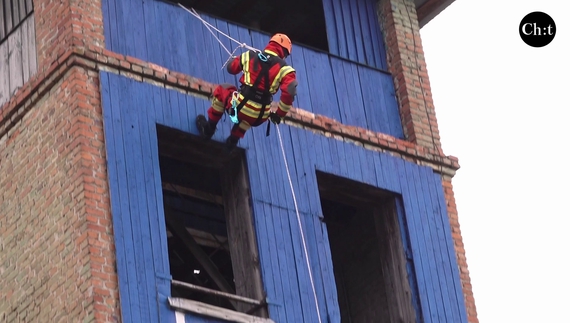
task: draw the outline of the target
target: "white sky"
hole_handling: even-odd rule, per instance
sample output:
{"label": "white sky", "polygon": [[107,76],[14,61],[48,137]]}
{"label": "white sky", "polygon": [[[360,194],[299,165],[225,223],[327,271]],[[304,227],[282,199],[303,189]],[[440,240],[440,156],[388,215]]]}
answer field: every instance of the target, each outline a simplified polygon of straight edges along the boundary
{"label": "white sky", "polygon": [[[569,232],[570,132],[570,4],[567,0],[458,0],[420,30],[444,152],[458,157],[461,167],[453,181],[460,222],[480,323],[530,322],[535,323],[570,322],[570,236]],[[557,31],[554,39],[547,47],[531,48],[522,41],[518,32],[519,23],[525,15],[534,11],[544,11],[555,20]]]}

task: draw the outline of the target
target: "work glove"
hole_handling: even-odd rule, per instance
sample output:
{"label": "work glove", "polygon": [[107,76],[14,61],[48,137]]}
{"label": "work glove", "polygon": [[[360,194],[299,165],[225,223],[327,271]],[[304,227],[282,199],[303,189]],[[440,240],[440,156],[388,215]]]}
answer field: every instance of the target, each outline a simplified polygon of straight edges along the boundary
{"label": "work glove", "polygon": [[280,116],[273,112],[272,111],[269,115],[269,119],[275,124],[280,124],[282,118]]}

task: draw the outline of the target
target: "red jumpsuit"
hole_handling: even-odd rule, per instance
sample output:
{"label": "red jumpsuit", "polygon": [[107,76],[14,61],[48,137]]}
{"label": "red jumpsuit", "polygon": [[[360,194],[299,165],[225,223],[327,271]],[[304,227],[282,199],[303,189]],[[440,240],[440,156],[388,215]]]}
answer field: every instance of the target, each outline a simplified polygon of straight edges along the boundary
{"label": "red jumpsuit", "polygon": [[[283,118],[289,111],[292,105],[296,91],[297,82],[295,75],[295,70],[280,60],[281,64],[276,64],[272,65],[268,72],[269,78],[268,83],[262,75],[259,65],[259,59],[254,51],[248,51],[233,59],[229,64],[227,68],[229,73],[235,75],[243,71],[243,74],[239,80],[242,86],[251,87],[255,84],[258,77],[261,77],[255,89],[263,92],[270,96],[274,94],[280,89],[281,93],[278,108],[275,112],[279,117]],[[231,135],[237,138],[243,138],[246,131],[253,126],[258,126],[267,121],[270,111],[268,104],[263,112],[263,104],[250,98],[240,109],[238,115],[239,123],[232,128]],[[238,90],[232,85],[227,84],[219,85],[214,91],[213,96],[212,105],[208,110],[208,117],[210,122],[215,124],[220,120],[224,112],[232,107],[231,99],[233,92]],[[272,55],[283,59],[285,55],[282,47],[278,44],[274,42],[270,42],[264,50],[264,55]],[[240,93],[238,97],[238,104],[244,100],[244,94]],[[269,89],[266,89],[266,84],[269,84]]]}

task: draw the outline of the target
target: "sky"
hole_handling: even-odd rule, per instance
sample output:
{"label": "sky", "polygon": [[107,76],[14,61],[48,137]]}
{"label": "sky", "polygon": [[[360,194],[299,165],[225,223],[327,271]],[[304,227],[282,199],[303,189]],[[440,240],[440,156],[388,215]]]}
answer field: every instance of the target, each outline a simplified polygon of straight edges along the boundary
{"label": "sky", "polygon": [[[535,323],[570,322],[570,224],[570,170],[570,119],[570,2],[562,0],[457,0],[420,30],[444,154],[458,157],[461,167],[452,180],[478,316],[480,323],[530,322]],[[552,43],[540,48],[529,47],[519,36],[519,25],[524,16],[535,11],[541,11],[551,16],[556,24],[556,33]]]}

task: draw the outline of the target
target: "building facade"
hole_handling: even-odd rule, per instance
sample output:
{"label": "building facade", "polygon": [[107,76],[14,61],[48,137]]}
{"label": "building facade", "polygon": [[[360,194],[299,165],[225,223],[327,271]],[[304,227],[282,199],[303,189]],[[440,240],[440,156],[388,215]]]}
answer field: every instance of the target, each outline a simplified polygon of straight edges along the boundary
{"label": "building facade", "polygon": [[[153,0],[0,0],[0,320],[8,322],[310,322],[478,322],[451,184],[459,160],[442,152],[419,29],[452,2],[433,0],[309,0],[277,4],[271,1],[184,1],[176,3]],[[200,140],[194,122],[196,115],[205,113],[216,84],[238,82],[221,68],[232,52],[241,53],[240,43],[262,49],[273,32],[286,32],[295,43],[287,62],[295,68],[299,85],[294,107],[283,123],[266,138],[265,127],[252,128],[231,155],[222,146],[232,124],[222,120],[212,141]],[[196,8],[197,17],[187,8]]]}

